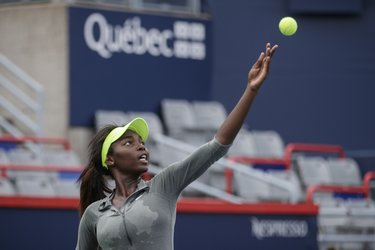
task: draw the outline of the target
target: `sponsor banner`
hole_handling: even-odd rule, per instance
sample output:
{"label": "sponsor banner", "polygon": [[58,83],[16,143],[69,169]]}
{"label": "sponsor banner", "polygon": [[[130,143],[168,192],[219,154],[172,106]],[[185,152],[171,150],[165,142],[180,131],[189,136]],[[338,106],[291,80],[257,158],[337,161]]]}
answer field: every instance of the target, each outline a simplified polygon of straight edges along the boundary
{"label": "sponsor banner", "polygon": [[148,111],[159,112],[160,101],[164,98],[195,100],[209,100],[211,43],[210,38],[211,22],[204,20],[183,18],[127,12],[113,11],[75,7],[69,7],[69,54],[70,106],[70,126],[94,126],[94,114],[97,109],[131,111]]}
{"label": "sponsor banner", "polygon": [[[175,248],[180,250],[197,249],[194,245],[199,241],[199,249],[258,249],[271,250],[276,249],[317,250],[317,220],[315,215],[254,215],[232,214],[198,214],[178,213],[175,232]],[[185,241],[187,234],[193,241]]]}
{"label": "sponsor banner", "polygon": [[252,230],[252,236],[256,237],[258,240],[262,240],[265,238],[271,238],[275,237],[280,238],[301,238],[305,237],[308,233],[308,223],[304,220],[268,220],[266,219],[260,220],[256,217],[250,218]]}
{"label": "sponsor banner", "polygon": [[[97,52],[101,57],[106,58],[112,57],[113,53],[121,53],[141,55],[147,53],[152,56],[162,56],[167,58],[174,57],[182,59],[189,59],[202,60],[206,58],[205,47],[205,25],[201,23],[176,20],[172,23],[172,29],[161,30],[157,28],[153,27],[149,29],[142,27],[141,18],[136,15],[125,20],[123,25],[114,25],[109,23],[103,14],[96,12],[91,14],[87,18],[84,25],[84,36],[86,44],[90,49]],[[95,25],[97,25],[99,34],[95,38]]]}

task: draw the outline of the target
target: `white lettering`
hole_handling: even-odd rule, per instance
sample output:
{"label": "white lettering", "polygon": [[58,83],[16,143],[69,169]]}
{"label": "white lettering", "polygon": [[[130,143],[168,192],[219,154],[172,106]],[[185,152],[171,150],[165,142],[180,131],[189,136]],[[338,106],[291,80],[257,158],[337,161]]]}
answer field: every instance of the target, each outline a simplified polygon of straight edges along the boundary
{"label": "white lettering", "polygon": [[308,226],[306,221],[300,220],[260,220],[260,222],[257,218],[253,217],[251,218],[252,228],[252,233],[258,240],[262,240],[263,238],[272,237],[279,237],[290,238],[305,237],[308,232]]}
{"label": "white lettering", "polygon": [[113,31],[113,29],[112,25],[108,25],[107,28],[107,38],[106,43],[109,51],[114,52],[120,52],[121,48],[120,45],[120,41],[121,37],[122,27],[117,25],[116,24],[115,31]]}
{"label": "white lettering", "polygon": [[[137,17],[126,19],[123,26],[109,24],[103,15],[99,13],[93,13],[87,19],[84,26],[84,36],[86,44],[91,50],[96,51],[102,58],[110,58],[113,53],[121,53],[141,55],[148,53],[153,56],[163,56],[169,58],[174,56],[177,58],[185,59],[204,60],[206,56],[206,51],[204,42],[205,36],[205,28],[203,24],[199,23],[191,23],[183,21],[176,21],[173,25],[173,31],[168,29],[161,31],[156,28],[152,28],[147,31],[141,24],[141,19]],[[98,40],[94,36],[94,28],[96,24],[99,29]]]}
{"label": "white lettering", "polygon": [[[103,58],[107,58],[111,57],[111,53],[105,49],[105,46],[107,34],[107,25],[108,25],[106,20],[101,14],[97,13],[92,13],[87,19],[84,26],[84,36],[86,43],[90,49],[91,49],[98,52]],[[99,37],[98,41],[95,40],[93,32],[95,23],[99,24]]]}
{"label": "white lettering", "polygon": [[159,38],[160,39],[159,41],[160,51],[163,56],[168,57],[172,57],[173,55],[173,50],[169,48],[167,44],[168,40],[173,38],[173,33],[169,30],[164,30]]}
{"label": "white lettering", "polygon": [[147,45],[148,51],[151,55],[155,56],[159,56],[160,54],[159,46],[159,42],[161,35],[159,30],[153,28],[149,30],[147,38]]}

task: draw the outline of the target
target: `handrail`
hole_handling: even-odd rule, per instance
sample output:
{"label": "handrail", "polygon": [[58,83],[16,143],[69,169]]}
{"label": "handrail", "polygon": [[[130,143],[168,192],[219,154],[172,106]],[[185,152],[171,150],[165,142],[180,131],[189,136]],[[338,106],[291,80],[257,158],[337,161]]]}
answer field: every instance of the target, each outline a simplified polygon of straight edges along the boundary
{"label": "handrail", "polygon": [[0,142],[13,142],[17,143],[28,142],[40,143],[53,144],[61,144],[63,145],[65,150],[69,151],[71,148],[69,141],[65,138],[59,137],[44,137],[40,136],[24,135],[20,136],[4,135],[0,135]]}
{"label": "handrail", "polygon": [[[219,189],[200,182],[196,181],[189,184],[189,187],[199,191],[221,199],[234,204],[240,204],[244,203],[244,199],[234,195],[230,194],[227,193]],[[155,175],[161,172],[163,169],[159,167],[149,164],[149,172]]]}
{"label": "handrail", "polygon": [[73,166],[54,165],[48,164],[32,165],[28,164],[12,163],[0,163],[0,165],[1,177],[6,178],[8,178],[8,174],[7,171],[10,170],[15,170],[34,171],[38,171],[57,172],[74,172],[78,173],[82,172],[84,166],[81,165]]}
{"label": "handrail", "polygon": [[285,165],[285,161],[284,159],[274,158],[261,158],[257,157],[239,156],[233,155],[228,157],[228,160],[231,160],[235,162],[242,163],[260,164],[264,165],[268,164],[269,165]]}
{"label": "handrail", "polygon": [[[236,171],[240,172],[242,174],[258,180],[260,180],[285,190],[290,194],[290,202],[295,204],[298,200],[298,195],[297,191],[292,184],[287,181],[280,179],[256,169],[251,169],[247,166],[243,164],[230,161],[224,158],[220,158],[216,163],[217,164],[224,168],[229,168]],[[191,153],[195,151],[196,147],[180,141],[174,139],[161,134],[156,134],[153,138],[157,143],[161,143],[173,148],[180,150],[187,153]]]}
{"label": "handrail", "polygon": [[[27,74],[16,65],[10,61],[10,60],[0,53],[0,64],[16,77],[23,83],[29,87],[36,92],[37,100],[35,101],[28,97],[25,93],[4,77],[0,73],[0,84],[6,89],[15,97],[29,107],[36,113],[37,121],[33,122],[30,118],[22,113],[22,111],[9,102],[2,96],[0,96],[0,105],[13,115],[19,120],[26,126],[32,130],[36,135],[43,135],[43,114],[44,106],[43,87],[35,80]],[[3,120],[1,120],[0,124],[10,133],[16,135],[20,134],[17,129],[12,128],[12,125]]]}
{"label": "handrail", "polygon": [[286,169],[291,169],[292,153],[295,152],[312,152],[331,153],[337,153],[340,159],[341,158],[345,158],[345,153],[343,148],[339,145],[334,145],[316,144],[294,143],[288,143],[284,150],[284,159],[286,167]]}
{"label": "handrail", "polygon": [[375,179],[375,171],[369,171],[371,172],[367,172],[364,176],[363,181],[363,190],[365,194],[365,198],[369,198],[369,196],[370,190],[369,192],[370,185],[370,181],[373,179]]}
{"label": "handrail", "polygon": [[332,192],[351,193],[361,193],[365,194],[364,190],[362,186],[358,187],[348,186],[343,186],[325,185],[310,185],[307,190],[306,195],[306,203],[313,203],[313,196],[314,192],[319,191],[328,192]]}
{"label": "handrail", "polygon": [[363,179],[363,185],[361,186],[345,186],[323,185],[312,185],[308,187],[306,194],[306,202],[309,203],[313,203],[313,193],[317,191],[330,192],[355,193],[364,194],[365,199],[369,198],[369,196],[370,190],[369,192],[370,181],[375,178],[375,171],[371,171],[366,173]]}
{"label": "handrail", "polygon": [[[233,155],[228,157],[228,161],[231,162],[250,164],[271,165],[269,164],[276,165],[280,165],[285,166],[285,162],[284,159],[270,158],[262,158],[243,156],[239,156]],[[225,168],[226,188],[226,192],[228,193],[232,193],[232,186],[233,170],[229,168]]]}

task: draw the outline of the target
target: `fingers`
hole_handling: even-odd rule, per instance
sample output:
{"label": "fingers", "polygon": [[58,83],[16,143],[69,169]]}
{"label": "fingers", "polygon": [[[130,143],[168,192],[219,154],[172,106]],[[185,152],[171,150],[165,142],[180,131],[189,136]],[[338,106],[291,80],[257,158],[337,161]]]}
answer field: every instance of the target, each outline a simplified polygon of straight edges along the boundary
{"label": "fingers", "polygon": [[264,53],[262,52],[259,57],[255,64],[254,64],[252,68],[257,68],[261,67],[263,59],[264,59]]}
{"label": "fingers", "polygon": [[266,57],[267,57],[271,56],[270,43],[267,43],[266,48]]}
{"label": "fingers", "polygon": [[271,50],[271,59],[274,53],[278,47],[278,45],[274,45],[272,49]]}
{"label": "fingers", "polygon": [[272,48],[272,50],[270,44],[271,43],[267,43],[266,48],[266,57],[271,57],[271,59],[274,53],[278,47],[278,45],[274,45]]}

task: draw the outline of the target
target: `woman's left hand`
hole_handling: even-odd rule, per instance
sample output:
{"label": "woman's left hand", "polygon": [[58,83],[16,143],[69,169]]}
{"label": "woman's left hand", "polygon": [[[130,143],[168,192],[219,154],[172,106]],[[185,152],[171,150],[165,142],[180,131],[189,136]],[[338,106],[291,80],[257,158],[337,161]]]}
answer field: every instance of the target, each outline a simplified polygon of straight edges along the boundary
{"label": "woman's left hand", "polygon": [[273,49],[270,48],[270,44],[269,42],[266,46],[266,55],[262,52],[256,63],[253,66],[249,72],[248,77],[248,87],[250,87],[251,91],[258,92],[259,89],[267,77],[268,76],[270,67],[271,59],[278,46],[276,45],[271,48]]}

